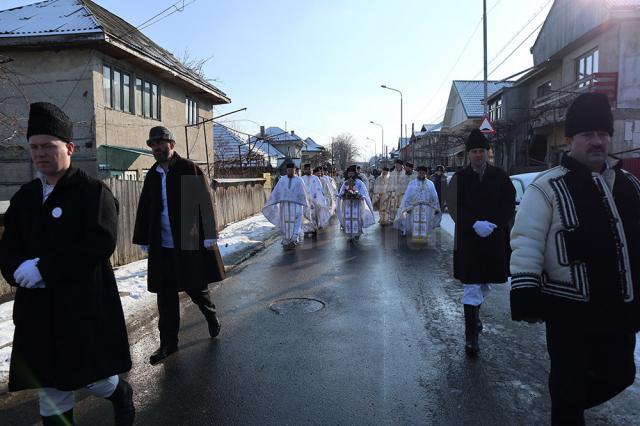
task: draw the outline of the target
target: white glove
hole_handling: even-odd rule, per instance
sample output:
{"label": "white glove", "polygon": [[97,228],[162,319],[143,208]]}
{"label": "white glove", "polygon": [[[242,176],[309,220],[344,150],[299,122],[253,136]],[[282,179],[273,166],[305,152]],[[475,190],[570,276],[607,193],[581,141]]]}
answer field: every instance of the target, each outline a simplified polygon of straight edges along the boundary
{"label": "white glove", "polygon": [[476,221],[473,226],[473,228],[477,235],[481,237],[481,238],[485,238],[489,236],[498,226],[488,221]]}
{"label": "white glove", "polygon": [[149,248],[149,246],[147,245],[139,245],[139,248],[146,254],[148,254]]}
{"label": "white glove", "polygon": [[218,240],[216,239],[205,239],[203,244],[206,249],[211,249],[217,244]]}
{"label": "white glove", "polygon": [[40,258],[35,258],[24,261],[14,272],[14,278],[19,286],[26,288],[44,288],[45,284],[41,275],[37,267],[37,264]]}

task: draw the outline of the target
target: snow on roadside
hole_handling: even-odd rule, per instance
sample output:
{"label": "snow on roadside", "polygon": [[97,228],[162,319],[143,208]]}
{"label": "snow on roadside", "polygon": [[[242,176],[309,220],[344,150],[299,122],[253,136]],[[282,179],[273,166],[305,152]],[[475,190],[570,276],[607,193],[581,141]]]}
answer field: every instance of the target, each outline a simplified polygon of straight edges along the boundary
{"label": "snow on roadside", "polygon": [[[114,268],[115,275],[126,321],[129,322],[150,303],[155,303],[155,296],[147,291],[147,260],[143,259],[129,264]],[[273,235],[275,228],[262,214],[258,214],[245,220],[231,224],[223,229],[219,236],[218,245],[224,261],[242,252],[262,243]],[[12,318],[13,306],[13,300],[0,304],[0,391],[7,384],[14,327]]]}
{"label": "snow on roadside", "polygon": [[442,215],[441,225],[440,223],[441,228],[452,236],[454,236],[455,230],[455,223],[452,219],[450,215],[446,213]]}

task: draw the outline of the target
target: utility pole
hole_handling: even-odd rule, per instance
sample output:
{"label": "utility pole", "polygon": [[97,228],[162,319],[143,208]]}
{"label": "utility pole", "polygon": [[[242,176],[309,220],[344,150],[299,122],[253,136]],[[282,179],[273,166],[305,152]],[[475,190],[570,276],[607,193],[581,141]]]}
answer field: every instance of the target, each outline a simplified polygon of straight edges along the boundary
{"label": "utility pole", "polygon": [[483,101],[484,109],[484,114],[486,115],[488,111],[488,105],[487,101],[488,95],[488,74],[487,51],[487,19],[486,4],[486,0],[483,0],[483,22],[484,56],[484,97]]}

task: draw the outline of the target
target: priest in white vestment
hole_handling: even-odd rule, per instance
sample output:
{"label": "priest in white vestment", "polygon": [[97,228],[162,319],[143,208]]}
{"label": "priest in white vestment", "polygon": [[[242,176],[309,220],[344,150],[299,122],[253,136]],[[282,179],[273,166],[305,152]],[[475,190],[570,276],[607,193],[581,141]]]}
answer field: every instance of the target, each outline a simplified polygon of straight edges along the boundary
{"label": "priest in white vestment", "polygon": [[304,164],[302,172],[302,179],[307,189],[307,190],[311,204],[311,220],[303,225],[303,229],[305,233],[309,233],[316,234],[319,229],[324,227],[329,222],[330,216],[328,203],[324,195],[322,184],[318,176],[312,174],[311,168],[311,164]]}
{"label": "priest in white vestment", "polygon": [[374,198],[373,202],[378,204],[379,216],[379,223],[384,226],[392,224],[395,217],[391,215],[391,204],[393,191],[393,187],[391,185],[389,169],[390,168],[384,167],[381,175],[376,179],[373,191],[374,193]]}
{"label": "priest in white vestment", "polygon": [[402,188],[402,180],[405,173],[403,169],[403,160],[396,160],[395,162],[394,169],[390,172],[389,179],[389,189],[391,193],[391,198],[389,204],[389,213],[391,218],[395,218],[396,214],[402,198],[402,192],[398,192],[398,188]]}
{"label": "priest in white vestment", "polygon": [[331,218],[334,214],[335,216],[336,208],[336,201],[337,189],[335,181],[329,176],[326,168],[322,168],[318,167],[318,175],[322,183],[323,187],[323,191],[328,204],[329,212]]}
{"label": "priest in white vestment", "polygon": [[369,227],[375,223],[372,203],[366,186],[358,177],[355,166],[350,166],[347,170],[347,176],[338,193],[338,216],[343,230],[349,241],[357,241],[365,228]]}
{"label": "priest in white vestment", "polygon": [[418,168],[418,177],[410,182],[405,192],[396,216],[395,226],[402,231],[403,235],[407,235],[415,242],[426,242],[428,237],[435,228],[439,227],[442,215],[438,197],[434,184],[427,177],[428,168],[422,166]]}
{"label": "priest in white vestment", "polygon": [[304,235],[303,230],[303,225],[311,219],[311,204],[306,187],[301,177],[295,175],[295,164],[289,163],[286,168],[287,174],[279,179],[268,200],[262,210],[263,215],[282,232],[282,244],[285,249],[292,249],[303,240]]}

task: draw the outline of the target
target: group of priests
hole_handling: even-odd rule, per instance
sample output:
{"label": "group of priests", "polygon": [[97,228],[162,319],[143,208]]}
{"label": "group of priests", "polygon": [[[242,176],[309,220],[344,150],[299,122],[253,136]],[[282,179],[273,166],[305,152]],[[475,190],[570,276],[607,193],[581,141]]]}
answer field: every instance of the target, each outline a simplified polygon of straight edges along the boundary
{"label": "group of priests", "polygon": [[337,215],[341,229],[348,241],[356,243],[365,229],[374,224],[374,204],[378,206],[380,226],[392,225],[415,242],[426,242],[428,237],[440,224],[442,209],[438,192],[432,181],[427,178],[428,171],[427,167],[418,167],[415,173],[411,163],[403,163],[397,160],[393,172],[384,167],[382,174],[376,179],[373,189],[369,190],[369,181],[359,173],[358,167],[354,165],[347,168],[342,177],[339,189],[335,181],[328,173],[326,168],[318,167],[312,169],[310,164],[304,164],[301,176],[297,176],[294,163],[286,164],[286,174],[279,179],[262,211],[266,218],[282,232],[282,245],[287,250],[293,249],[303,241],[305,235],[315,236],[319,230],[326,226],[334,215]]}

